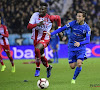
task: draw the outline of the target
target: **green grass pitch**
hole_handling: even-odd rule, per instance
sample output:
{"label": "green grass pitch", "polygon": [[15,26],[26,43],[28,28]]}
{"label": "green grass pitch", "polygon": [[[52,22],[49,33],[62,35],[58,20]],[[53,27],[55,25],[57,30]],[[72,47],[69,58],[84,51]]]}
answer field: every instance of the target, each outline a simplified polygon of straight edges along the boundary
{"label": "green grass pitch", "polygon": [[[5,71],[4,72],[0,72],[0,90],[40,90],[37,86],[37,81],[41,78],[45,78],[49,81],[50,85],[49,86],[46,90],[100,90],[100,62],[100,58],[90,58],[86,60],[85,60],[82,66],[82,70],[80,74],[76,80],[76,84],[74,84],[74,85],[70,83],[74,73],[75,69],[70,69],[67,59],[59,59],[59,62],[60,63],[56,64],[51,63],[52,67],[53,65],[52,74],[50,78],[46,78],[46,69],[41,63],[41,69],[40,76],[38,77],[34,77],[35,70],[36,66],[35,64],[21,64],[26,61],[31,61],[29,60],[14,60],[16,68],[16,72],[15,73],[11,73],[11,65],[9,61],[10,60],[4,60],[4,62],[7,67]],[[24,80],[28,80],[28,82],[24,82]],[[99,87],[95,87],[96,84]],[[0,68],[1,70],[1,66],[0,64]],[[93,87],[90,85],[94,85]]]}

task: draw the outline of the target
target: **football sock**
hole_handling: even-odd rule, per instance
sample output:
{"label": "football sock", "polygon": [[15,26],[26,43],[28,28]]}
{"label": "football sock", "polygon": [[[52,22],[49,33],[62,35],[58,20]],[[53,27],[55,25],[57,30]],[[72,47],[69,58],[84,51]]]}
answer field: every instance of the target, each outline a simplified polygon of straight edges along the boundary
{"label": "football sock", "polygon": [[40,67],[40,61],[41,57],[40,50],[37,48],[35,48],[35,53],[36,65],[38,67]]}
{"label": "football sock", "polygon": [[48,61],[46,57],[44,56],[40,58],[42,59],[41,60],[43,64],[45,67],[49,67]]}
{"label": "football sock", "polygon": [[53,57],[55,63],[56,54],[57,53],[53,52]]}
{"label": "football sock", "polygon": [[82,67],[76,67],[73,78],[75,80],[81,71],[82,69]]}
{"label": "football sock", "polygon": [[56,51],[56,62],[58,62],[58,51]]}
{"label": "football sock", "polygon": [[37,61],[36,59],[36,67],[40,67],[40,61]]}
{"label": "football sock", "polygon": [[12,56],[10,57],[9,58],[12,65],[13,67],[14,65],[14,64]]}

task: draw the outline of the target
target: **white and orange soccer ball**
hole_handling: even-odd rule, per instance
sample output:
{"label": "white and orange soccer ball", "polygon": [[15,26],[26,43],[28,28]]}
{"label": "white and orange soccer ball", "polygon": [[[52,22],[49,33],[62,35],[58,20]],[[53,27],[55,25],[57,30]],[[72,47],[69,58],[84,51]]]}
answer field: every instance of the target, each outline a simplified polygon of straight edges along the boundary
{"label": "white and orange soccer ball", "polygon": [[37,84],[38,88],[43,89],[48,88],[49,84],[48,80],[44,79],[46,78],[41,78],[41,79],[37,81]]}

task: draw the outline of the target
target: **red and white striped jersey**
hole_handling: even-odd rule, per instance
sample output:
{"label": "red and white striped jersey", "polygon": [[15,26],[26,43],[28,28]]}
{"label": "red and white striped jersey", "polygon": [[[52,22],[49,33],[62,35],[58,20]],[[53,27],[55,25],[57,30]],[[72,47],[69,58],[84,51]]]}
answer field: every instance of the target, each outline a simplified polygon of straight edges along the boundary
{"label": "red and white striped jersey", "polygon": [[[35,12],[32,16],[30,20],[27,28],[30,29],[32,29],[32,39],[37,41],[42,40],[49,40],[50,38],[48,34],[44,33],[45,32],[50,32],[50,29],[51,31],[53,21],[57,21],[58,26],[61,26],[61,21],[60,16],[56,15],[50,15],[46,14],[44,17],[40,17],[39,14],[39,12]],[[37,26],[37,23],[41,22],[42,21],[43,21],[43,25],[39,26]],[[30,23],[31,25],[29,28]]]}
{"label": "red and white striped jersey", "polygon": [[9,45],[8,36],[9,36],[7,28],[5,25],[1,25],[0,28],[0,45]]}

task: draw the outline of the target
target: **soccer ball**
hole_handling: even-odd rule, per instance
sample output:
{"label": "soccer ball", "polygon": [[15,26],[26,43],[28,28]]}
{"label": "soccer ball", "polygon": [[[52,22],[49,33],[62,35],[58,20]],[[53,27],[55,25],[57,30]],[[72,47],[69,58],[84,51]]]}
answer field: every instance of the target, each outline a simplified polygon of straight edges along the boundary
{"label": "soccer ball", "polygon": [[41,78],[41,79],[37,81],[37,84],[38,88],[43,89],[48,88],[49,84],[48,80],[44,79],[46,78]]}

